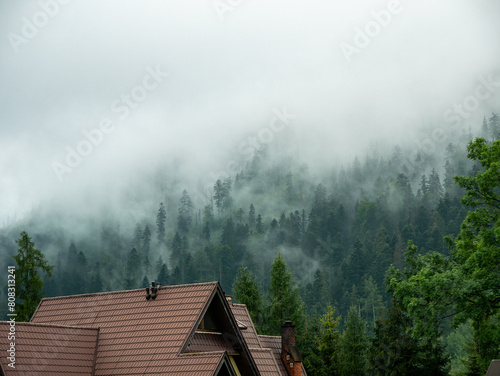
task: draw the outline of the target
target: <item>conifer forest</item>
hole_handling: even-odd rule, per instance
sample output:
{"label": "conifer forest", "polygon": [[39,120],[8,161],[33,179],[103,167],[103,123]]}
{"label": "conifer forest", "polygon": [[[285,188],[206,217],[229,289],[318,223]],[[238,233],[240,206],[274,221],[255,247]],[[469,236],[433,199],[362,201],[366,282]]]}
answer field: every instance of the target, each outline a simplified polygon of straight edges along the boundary
{"label": "conifer forest", "polygon": [[217,281],[233,302],[246,304],[258,334],[280,336],[283,323],[289,319],[295,326],[297,348],[308,376],[484,376],[493,359],[500,359],[500,42],[500,2],[459,0],[289,1],[218,0],[186,2],[150,0],[69,1],[42,0],[35,2],[0,2],[0,275],[17,272],[16,292],[10,292],[6,276],[0,285],[0,315],[7,320],[9,299],[16,299],[17,321],[29,321],[42,298],[148,288],[155,282],[165,286]]}

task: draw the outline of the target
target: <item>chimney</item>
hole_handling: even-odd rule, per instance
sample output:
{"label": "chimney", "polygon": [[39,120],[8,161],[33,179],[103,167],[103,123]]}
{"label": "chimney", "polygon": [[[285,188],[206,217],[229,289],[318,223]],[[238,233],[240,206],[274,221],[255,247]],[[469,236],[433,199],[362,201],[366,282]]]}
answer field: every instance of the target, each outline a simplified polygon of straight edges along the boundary
{"label": "chimney", "polygon": [[152,285],[151,290],[148,286],[146,289],[146,299],[148,300],[152,299],[155,300],[157,296],[159,288],[161,287],[161,284],[154,281],[152,281]]}
{"label": "chimney", "polygon": [[291,321],[287,320],[281,327],[282,331],[281,340],[282,338],[282,348],[281,355],[287,371],[290,376],[301,376],[302,361],[302,357],[295,345],[295,327]]}

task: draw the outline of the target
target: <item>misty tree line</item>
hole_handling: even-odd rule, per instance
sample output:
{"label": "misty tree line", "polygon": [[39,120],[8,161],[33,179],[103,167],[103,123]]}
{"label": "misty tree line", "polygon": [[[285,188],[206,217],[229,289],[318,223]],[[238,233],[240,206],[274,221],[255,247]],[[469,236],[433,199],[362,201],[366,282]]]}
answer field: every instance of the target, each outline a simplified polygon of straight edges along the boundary
{"label": "misty tree line", "polygon": [[[60,230],[32,234],[40,248],[51,246],[57,250],[52,278],[44,280],[45,296],[52,296],[146,287],[152,279],[165,285],[219,280],[229,295],[242,280],[241,267],[249,274],[245,278],[256,281],[263,307],[252,309],[255,322],[263,333],[277,334],[271,316],[265,317],[272,302],[272,273],[277,253],[281,253],[295,281],[290,287],[302,301],[298,315],[301,342],[310,375],[340,374],[353,365],[335,363],[338,370],[328,369],[328,356],[340,359],[348,347],[344,333],[353,332],[353,344],[363,344],[361,365],[383,372],[388,366],[382,364],[386,352],[404,350],[407,357],[422,365],[425,359],[434,362],[432,369],[446,375],[447,357],[451,360],[452,374],[465,374],[466,362],[473,352],[470,348],[471,324],[453,330],[450,322],[444,323],[438,341],[432,342],[423,337],[419,340],[390,330],[412,326],[404,309],[387,290],[385,276],[390,264],[401,270],[406,266],[405,253],[409,239],[417,246],[419,254],[432,250],[449,256],[449,247],[443,237],[457,235],[468,210],[459,202],[464,193],[452,180],[455,175],[476,175],[481,167],[467,158],[465,147],[472,134],[448,142],[440,153],[428,154],[396,146],[389,156],[373,154],[362,160],[356,157],[351,166],[332,171],[318,179],[306,166],[294,164],[291,158],[276,162],[263,147],[245,169],[233,178],[222,178],[215,183],[211,200],[202,207],[195,207],[186,188],[179,196],[167,195],[150,218],[142,218],[130,232],[122,230],[118,219],[103,220],[94,233],[69,243]],[[496,113],[484,121],[478,135],[494,141],[500,134],[500,119]],[[2,232],[0,241],[11,256],[15,253],[12,243],[14,228]],[[410,155],[415,155],[411,168],[405,163]]]}

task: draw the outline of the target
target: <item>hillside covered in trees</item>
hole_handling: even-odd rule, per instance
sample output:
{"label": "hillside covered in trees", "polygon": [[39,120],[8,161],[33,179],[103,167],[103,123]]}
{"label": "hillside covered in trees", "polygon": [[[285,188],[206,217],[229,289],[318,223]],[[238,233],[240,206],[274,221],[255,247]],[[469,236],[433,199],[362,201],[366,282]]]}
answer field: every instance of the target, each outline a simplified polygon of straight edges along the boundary
{"label": "hillside covered in trees", "polygon": [[[42,203],[24,218],[0,229],[0,245],[4,251],[0,261],[5,271],[17,249],[15,241],[24,228],[54,266],[51,278],[44,279],[45,297],[144,287],[154,280],[163,284],[178,284],[218,280],[227,293],[248,305],[259,331],[264,334],[277,334],[282,318],[293,318],[298,328],[302,352],[310,375],[392,374],[405,375],[481,375],[490,357],[499,356],[499,308],[493,304],[485,317],[466,317],[460,320],[436,310],[439,319],[431,332],[418,331],[419,323],[405,298],[413,294],[410,281],[425,265],[424,254],[433,250],[445,260],[452,255],[452,242],[460,233],[462,224],[473,204],[465,206],[460,200],[467,191],[453,180],[455,176],[475,176],[484,171],[485,166],[467,156],[467,143],[475,137],[484,137],[490,144],[500,136],[500,118],[492,113],[477,130],[448,139],[432,152],[408,146],[395,146],[388,152],[376,149],[344,165],[309,166],[298,161],[290,150],[283,152],[279,142],[258,149],[234,176],[219,176],[208,195],[197,187],[184,186],[172,171],[159,171],[145,179],[151,182],[148,192],[134,190],[133,185],[118,206],[101,207],[93,216],[83,216],[72,211],[71,207],[51,207]],[[396,281],[409,281],[405,292]]]}

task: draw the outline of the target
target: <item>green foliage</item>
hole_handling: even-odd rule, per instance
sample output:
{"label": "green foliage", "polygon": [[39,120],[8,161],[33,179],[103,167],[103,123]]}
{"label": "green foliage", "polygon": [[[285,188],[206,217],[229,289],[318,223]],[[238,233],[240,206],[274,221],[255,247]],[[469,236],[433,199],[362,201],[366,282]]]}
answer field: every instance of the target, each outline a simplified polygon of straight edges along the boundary
{"label": "green foliage", "polygon": [[340,375],[344,376],[359,375],[363,375],[366,373],[368,364],[367,363],[368,337],[366,331],[366,323],[362,319],[358,309],[356,306],[351,306],[347,314],[346,327],[345,331],[342,334],[340,342]]}
{"label": "green foliage", "polygon": [[235,300],[239,303],[246,305],[256,329],[259,331],[262,325],[263,319],[263,297],[255,276],[245,267],[240,267],[233,283],[233,292]]}
{"label": "green foliage", "polygon": [[268,321],[266,327],[266,333],[273,335],[280,335],[281,331],[281,326],[285,320],[291,320],[297,328],[298,333],[303,329],[304,313],[304,306],[297,287],[292,280],[292,273],[287,265],[281,252],[278,253],[272,264],[270,274],[270,285],[268,291],[269,306],[268,308],[269,312]]}
{"label": "green foliage", "polygon": [[43,296],[43,282],[39,272],[42,271],[51,277],[53,268],[48,262],[40,249],[36,249],[34,244],[26,231],[22,231],[19,239],[15,241],[19,247],[17,253],[14,257],[17,265],[16,272],[16,305],[17,321],[29,321]]}
{"label": "green foliage", "polygon": [[387,318],[376,323],[374,336],[371,341],[369,357],[370,368],[373,370],[373,376],[386,376],[397,375],[416,376],[420,375],[418,341],[409,335],[407,331],[411,326],[411,321],[405,314],[397,304],[393,300],[393,307],[387,311]]}
{"label": "green foliage", "polygon": [[178,209],[177,226],[177,231],[182,234],[186,234],[189,230],[192,221],[192,217],[193,205],[190,197],[186,190],[183,190],[182,195],[179,201]]}
{"label": "green foliage", "polygon": [[325,376],[338,375],[340,364],[339,366],[340,339],[339,324],[341,317],[339,316],[335,317],[335,311],[331,305],[328,305],[326,313],[320,318],[320,330],[319,337],[317,341],[317,352],[320,361],[320,365],[318,371],[318,375]]}
{"label": "green foliage", "polygon": [[454,244],[454,258],[460,267],[462,282],[460,293],[457,300],[457,309],[465,312],[460,316],[464,320],[469,317],[475,320],[481,320],[486,319],[498,312],[500,308],[500,268],[499,264],[500,254],[500,140],[495,141],[490,147],[485,140],[479,138],[469,144],[468,149],[468,157],[479,162],[483,171],[474,176],[462,176],[455,179],[459,186],[466,189],[466,194],[461,200],[463,204],[472,208],[462,225],[461,230]]}
{"label": "green foliage", "polygon": [[471,208],[462,224],[460,232],[455,240],[448,238],[452,249],[450,257],[434,251],[423,255],[417,254],[417,248],[410,243],[406,256],[408,267],[402,273],[394,268],[389,270],[387,277],[388,283],[395,296],[401,300],[416,324],[413,333],[423,333],[430,338],[437,338],[440,324],[449,316],[455,316],[455,323],[462,323],[472,319],[475,335],[475,348],[473,356],[480,359],[471,358],[469,362],[469,371],[473,372],[478,365],[482,363],[481,373],[487,360],[500,355],[500,348],[495,340],[499,338],[498,317],[500,310],[500,230],[500,139],[490,145],[483,139],[479,138],[468,145],[468,157],[478,162],[481,168],[474,176],[463,176],[454,178],[459,186],[467,191],[461,202]]}
{"label": "green foliage", "polygon": [[166,210],[164,205],[161,201],[158,211],[156,220],[157,228],[157,239],[159,244],[161,244],[165,242],[165,230]]}

